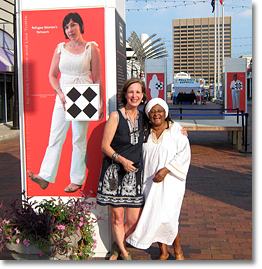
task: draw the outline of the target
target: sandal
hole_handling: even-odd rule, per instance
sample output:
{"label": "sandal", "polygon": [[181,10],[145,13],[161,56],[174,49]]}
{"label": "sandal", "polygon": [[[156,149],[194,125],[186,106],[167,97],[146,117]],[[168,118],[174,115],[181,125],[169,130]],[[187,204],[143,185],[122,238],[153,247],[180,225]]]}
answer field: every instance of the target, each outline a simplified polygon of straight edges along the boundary
{"label": "sandal", "polygon": [[177,260],[185,260],[183,253],[183,252],[178,253],[180,254],[175,254],[176,261]]}
{"label": "sandal", "polygon": [[166,254],[168,255],[165,255],[161,254],[158,259],[159,260],[167,260],[169,257],[169,253]]}
{"label": "sandal", "polygon": [[122,260],[132,260],[131,254],[127,255],[129,256],[122,257]]}
{"label": "sandal", "polygon": [[34,182],[38,184],[39,184],[39,185],[42,189],[46,189],[48,187],[49,183],[49,182],[43,179],[38,175],[33,174],[30,170],[27,170],[28,177]]}
{"label": "sandal", "polygon": [[117,259],[121,253],[121,252],[115,240],[112,245],[112,248],[110,253],[110,257],[115,256]]}
{"label": "sandal", "polygon": [[68,193],[72,193],[77,191],[78,190],[83,186],[81,185],[79,185],[72,183],[70,184],[66,187],[65,187],[64,191]]}

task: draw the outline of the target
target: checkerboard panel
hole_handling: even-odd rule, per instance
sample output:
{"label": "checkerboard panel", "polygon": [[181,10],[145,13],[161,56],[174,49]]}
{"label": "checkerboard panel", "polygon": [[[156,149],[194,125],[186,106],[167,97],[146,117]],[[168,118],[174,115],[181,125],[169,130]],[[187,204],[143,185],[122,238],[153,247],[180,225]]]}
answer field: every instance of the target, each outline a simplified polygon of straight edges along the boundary
{"label": "checkerboard panel", "polygon": [[66,109],[66,120],[70,121],[74,120],[75,121],[98,121],[98,112],[100,100],[99,88],[99,84],[78,84],[76,85],[68,85],[65,87]]}

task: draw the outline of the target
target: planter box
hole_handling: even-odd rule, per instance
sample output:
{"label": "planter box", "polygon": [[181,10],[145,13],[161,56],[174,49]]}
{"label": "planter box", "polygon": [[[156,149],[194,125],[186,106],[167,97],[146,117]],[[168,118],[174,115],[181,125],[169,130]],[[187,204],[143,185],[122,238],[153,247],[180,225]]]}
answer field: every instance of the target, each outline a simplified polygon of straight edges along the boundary
{"label": "planter box", "polygon": [[[30,244],[26,246],[22,243],[17,244],[15,243],[10,243],[6,244],[6,248],[11,251],[11,253],[12,257],[16,260],[70,260],[70,256],[72,255],[74,250],[76,247],[79,240],[81,240],[82,236],[80,231],[77,231],[77,234],[75,234],[69,237],[70,238],[65,238],[66,241],[70,240],[69,245],[73,245],[73,250],[69,251],[68,252],[67,254],[63,255],[56,254],[55,256],[51,257],[50,255],[46,256],[39,256],[42,251],[42,250],[38,248],[36,244]],[[50,254],[51,252],[52,251],[50,247]]]}

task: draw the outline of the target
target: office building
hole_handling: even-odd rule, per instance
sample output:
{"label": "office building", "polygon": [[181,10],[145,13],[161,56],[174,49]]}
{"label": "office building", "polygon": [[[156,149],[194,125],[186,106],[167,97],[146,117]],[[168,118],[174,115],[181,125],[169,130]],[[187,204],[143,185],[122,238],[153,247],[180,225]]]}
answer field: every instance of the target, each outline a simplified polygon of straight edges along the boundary
{"label": "office building", "polygon": [[[215,36],[214,17],[208,17],[206,18],[173,19],[173,76],[181,72],[185,72],[191,75],[192,78],[204,78],[207,84],[214,83],[215,52]],[[224,17],[224,58],[231,58],[231,17]],[[221,64],[220,75],[222,74],[222,17],[220,17],[220,60]],[[218,29],[216,21],[217,45],[217,64],[218,62]]]}

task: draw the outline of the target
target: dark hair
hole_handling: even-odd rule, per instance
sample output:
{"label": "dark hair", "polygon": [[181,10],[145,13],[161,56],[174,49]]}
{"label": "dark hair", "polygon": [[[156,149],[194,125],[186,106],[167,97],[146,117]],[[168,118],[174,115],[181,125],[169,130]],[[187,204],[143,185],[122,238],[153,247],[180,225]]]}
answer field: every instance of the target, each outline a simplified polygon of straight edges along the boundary
{"label": "dark hair", "polygon": [[129,87],[133,84],[135,83],[139,83],[142,89],[143,96],[141,104],[142,103],[144,103],[147,99],[146,89],[145,84],[141,79],[137,78],[132,78],[125,81],[125,83],[123,85],[119,94],[118,100],[125,106],[127,103],[126,97],[125,96]]}
{"label": "dark hair", "polygon": [[72,19],[72,21],[79,24],[81,33],[82,35],[84,32],[84,28],[83,21],[79,14],[75,12],[76,13],[70,13],[66,15],[63,21],[63,28],[64,34],[66,39],[69,39],[65,31],[65,28],[68,23],[69,23],[70,19]]}
{"label": "dark hair", "polygon": [[[145,140],[144,138],[144,143],[146,143],[148,139],[149,134],[150,136],[151,127],[152,129],[152,124],[145,112],[145,111],[146,103],[143,109],[143,117],[144,127],[143,125],[144,129],[144,134]],[[167,127],[166,129],[170,128],[169,127],[169,122],[173,122],[171,118],[169,112],[167,116],[165,119],[166,122],[167,120]]]}

